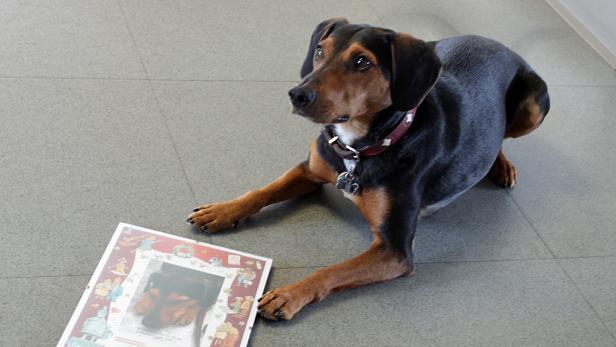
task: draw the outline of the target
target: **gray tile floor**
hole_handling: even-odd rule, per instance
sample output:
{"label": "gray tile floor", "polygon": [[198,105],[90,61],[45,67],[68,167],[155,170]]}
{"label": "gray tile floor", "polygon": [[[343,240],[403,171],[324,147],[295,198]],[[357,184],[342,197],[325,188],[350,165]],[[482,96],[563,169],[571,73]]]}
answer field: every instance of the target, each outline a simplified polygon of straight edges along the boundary
{"label": "gray tile floor", "polygon": [[252,346],[545,346],[612,346],[616,345],[616,186],[614,180],[616,135],[616,74],[541,0],[477,0],[467,1],[429,0],[315,1],[294,3],[282,0],[253,2],[181,0],[167,1],[7,0],[0,2],[0,220],[0,254],[5,261],[0,270],[0,346],[54,346],[118,221],[123,221],[272,257],[275,266],[269,288],[300,279],[316,268],[348,258],[368,246],[371,234],[356,209],[329,187],[302,199],[268,208],[237,231],[209,236],[196,233],[184,222],[186,213],[197,203],[224,200],[261,185],[306,157],[308,141],[318,134],[318,128],[290,114],[285,91],[295,83],[311,30],[321,19],[344,15],[354,22],[368,22],[432,39],[460,33],[475,33],[498,39],[523,55],[549,83],[553,107],[542,128],[527,137],[504,145],[519,171],[519,185],[511,191],[498,190],[485,181],[444,210],[421,223],[418,232],[418,275],[332,296],[319,305],[309,306],[291,322],[275,324],[258,320],[251,342]]}

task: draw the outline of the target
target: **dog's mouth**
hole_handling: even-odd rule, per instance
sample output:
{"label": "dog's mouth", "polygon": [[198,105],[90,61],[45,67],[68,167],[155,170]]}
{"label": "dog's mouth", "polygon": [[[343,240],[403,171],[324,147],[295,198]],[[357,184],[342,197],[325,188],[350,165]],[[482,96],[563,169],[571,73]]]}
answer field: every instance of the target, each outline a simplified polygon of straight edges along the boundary
{"label": "dog's mouth", "polygon": [[312,112],[307,112],[304,110],[293,107],[291,112],[308,119],[315,123],[328,124],[338,124],[347,122],[351,117],[347,114],[342,114],[337,116],[330,120],[327,119],[330,117],[317,117],[313,116]]}
{"label": "dog's mouth", "polygon": [[334,118],[333,122],[334,124],[338,124],[347,122],[350,118],[350,116],[346,114],[344,114],[339,116],[335,118]]}

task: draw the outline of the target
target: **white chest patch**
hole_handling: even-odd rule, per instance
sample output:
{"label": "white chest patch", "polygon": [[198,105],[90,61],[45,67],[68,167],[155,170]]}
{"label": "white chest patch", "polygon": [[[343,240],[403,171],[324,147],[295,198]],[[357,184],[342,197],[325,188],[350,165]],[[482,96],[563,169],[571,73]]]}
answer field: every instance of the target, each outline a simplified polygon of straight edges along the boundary
{"label": "white chest patch", "polygon": [[355,161],[346,159],[343,159],[344,165],[345,163],[346,170],[350,172],[350,171],[354,170],[355,165]]}
{"label": "white chest patch", "polygon": [[348,199],[353,201],[353,197],[355,196],[351,194],[346,192],[343,190],[342,192],[344,197]]}
{"label": "white chest patch", "polygon": [[349,145],[359,138],[359,135],[339,125],[334,125],[334,129],[337,136],[338,135],[340,139],[344,144],[348,144]]}

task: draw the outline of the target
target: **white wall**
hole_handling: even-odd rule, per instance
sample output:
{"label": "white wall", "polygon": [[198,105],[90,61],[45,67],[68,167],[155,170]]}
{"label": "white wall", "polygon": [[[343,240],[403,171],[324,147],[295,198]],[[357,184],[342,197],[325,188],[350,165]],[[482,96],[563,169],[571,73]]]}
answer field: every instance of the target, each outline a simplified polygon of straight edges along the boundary
{"label": "white wall", "polygon": [[573,28],[616,69],[616,0],[546,0]]}

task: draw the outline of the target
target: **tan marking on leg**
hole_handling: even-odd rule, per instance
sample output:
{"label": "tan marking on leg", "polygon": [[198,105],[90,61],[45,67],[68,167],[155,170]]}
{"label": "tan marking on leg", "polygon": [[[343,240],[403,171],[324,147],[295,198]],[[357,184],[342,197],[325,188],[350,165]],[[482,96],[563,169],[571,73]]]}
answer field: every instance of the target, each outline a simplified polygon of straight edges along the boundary
{"label": "tan marking on leg", "polygon": [[333,292],[388,280],[414,273],[411,265],[397,253],[387,248],[382,241],[376,239],[367,251],[349,260],[317,271],[299,282],[272,290],[266,293],[260,300],[259,310],[264,317],[275,320],[282,319],[290,319],[303,307],[309,303],[320,301]]}
{"label": "tan marking on leg", "polygon": [[390,198],[384,189],[371,189],[363,192],[353,199],[373,229],[375,238],[368,250],[353,258],[338,264],[317,271],[300,281],[268,292],[260,300],[259,308],[262,315],[267,318],[276,320],[281,319],[290,319],[303,307],[309,303],[319,302],[331,293],[347,289],[384,281],[403,276],[408,276],[414,274],[414,268],[401,254],[387,247],[382,240],[378,232],[378,227],[384,222],[390,207]]}
{"label": "tan marking on leg", "polygon": [[510,138],[515,138],[523,136],[535,130],[541,123],[544,116],[534,96],[531,96],[522,102],[514,114],[513,121],[508,125],[504,136]]}
{"label": "tan marking on leg", "polygon": [[373,231],[378,231],[379,227],[384,221],[390,209],[390,198],[385,189],[379,188],[372,188],[364,191],[360,194],[352,197],[352,200],[356,205],[368,222]]}
{"label": "tan marking on leg", "polygon": [[189,217],[188,221],[193,223],[199,228],[206,226],[208,231],[218,231],[231,228],[234,224],[247,218],[268,205],[303,195],[313,191],[326,182],[335,182],[336,174],[322,159],[316,150],[316,145],[313,144],[308,165],[303,163],[286,172],[279,178],[262,188],[252,191],[232,200],[221,203],[201,205]]}
{"label": "tan marking on leg", "polygon": [[337,179],[338,174],[320,155],[318,149],[317,142],[316,140],[311,143],[310,150],[309,161],[308,166],[311,173],[323,181],[335,184]]}
{"label": "tan marking on leg", "polygon": [[493,165],[488,174],[488,175],[495,183],[501,187],[507,188],[513,187],[516,183],[517,179],[517,172],[515,168],[511,162],[505,157],[504,153],[501,149]]}

